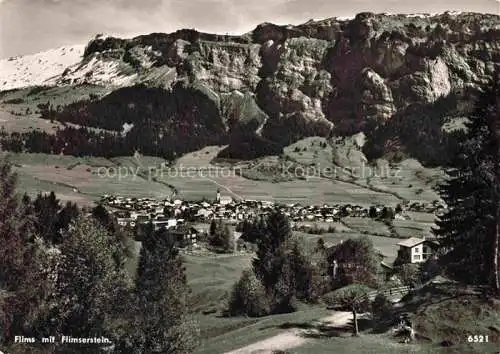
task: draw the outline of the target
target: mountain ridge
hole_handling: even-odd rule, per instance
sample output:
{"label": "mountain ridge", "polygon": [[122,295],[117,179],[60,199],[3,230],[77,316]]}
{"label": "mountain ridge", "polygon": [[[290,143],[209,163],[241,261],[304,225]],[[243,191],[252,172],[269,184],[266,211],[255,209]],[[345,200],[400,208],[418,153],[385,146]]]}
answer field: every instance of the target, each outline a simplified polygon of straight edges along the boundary
{"label": "mountain ridge", "polygon": [[[283,147],[306,136],[343,136],[364,132],[368,140],[366,147],[373,157],[399,151],[412,156],[423,146],[427,155],[441,145],[454,145],[442,130],[443,125],[453,125],[453,120],[467,116],[475,97],[491,80],[500,63],[500,16],[487,14],[447,12],[433,15],[418,14],[412,15],[361,13],[350,19],[330,18],[310,21],[297,25],[260,24],[252,31],[242,35],[219,35],[184,29],[169,34],[153,33],[128,39],[97,36],[87,44],[81,59],[47,82],[59,86],[95,85],[108,87],[107,92],[115,92],[126,87],[148,87],[166,90],[175,96],[170,102],[196,102],[210,109],[214,116],[206,119],[221,129],[211,132],[236,145],[247,139],[242,145],[246,149],[257,141],[268,141]],[[154,114],[149,118],[163,130],[193,124],[205,124],[196,109],[188,116],[177,103],[176,109],[165,107],[165,114]],[[120,119],[138,128],[142,123],[131,109],[120,109]],[[89,121],[112,119],[97,102],[80,104],[78,110],[86,110],[91,104],[94,113],[103,116]],[[137,102],[128,92],[123,104],[132,107],[154,105],[146,96],[137,92],[143,102]],[[77,115],[63,113],[54,112],[55,119],[85,125]],[[441,116],[432,113],[435,105],[439,106]],[[425,162],[438,163],[432,155]],[[432,154],[448,154],[440,148]],[[173,123],[178,119],[188,120],[182,124]],[[230,150],[236,152],[242,149],[233,146]],[[175,139],[176,130],[168,134]],[[195,94],[197,98],[182,96]],[[0,75],[0,86],[5,80]]]}

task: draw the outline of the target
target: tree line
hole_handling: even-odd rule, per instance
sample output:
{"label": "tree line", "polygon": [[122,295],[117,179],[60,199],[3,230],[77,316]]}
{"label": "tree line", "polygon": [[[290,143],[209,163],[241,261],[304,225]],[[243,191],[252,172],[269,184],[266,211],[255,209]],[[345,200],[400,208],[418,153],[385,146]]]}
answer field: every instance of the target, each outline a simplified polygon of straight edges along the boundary
{"label": "tree line", "polygon": [[[169,137],[165,136],[160,140],[156,139],[154,133],[146,129],[138,129],[123,136],[119,134],[101,131],[100,132],[84,127],[77,128],[68,126],[62,129],[58,129],[54,134],[35,130],[21,133],[17,132],[8,133],[4,131],[0,131],[0,145],[3,150],[15,152],[55,154],[61,154],[81,157],[86,156],[112,157],[133,155],[137,150],[148,155],[163,157],[168,160],[174,159],[175,153],[175,149],[169,143]],[[182,153],[185,150],[177,150]]]}

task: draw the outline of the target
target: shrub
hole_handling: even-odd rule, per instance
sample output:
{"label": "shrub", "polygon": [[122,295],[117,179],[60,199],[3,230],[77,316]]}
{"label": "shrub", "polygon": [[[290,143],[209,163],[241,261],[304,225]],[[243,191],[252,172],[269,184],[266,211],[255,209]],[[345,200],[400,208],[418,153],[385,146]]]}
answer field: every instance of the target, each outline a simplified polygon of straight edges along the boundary
{"label": "shrub", "polygon": [[220,220],[216,223],[214,219],[210,226],[210,234],[208,238],[208,242],[210,246],[214,251],[219,252],[226,253],[230,253],[234,252],[235,246],[234,235],[227,225]]}
{"label": "shrub", "polygon": [[270,302],[264,288],[259,280],[255,276],[253,272],[249,270],[245,270],[242,274],[241,278],[234,285],[229,298],[226,314],[230,316],[246,315],[252,317],[258,317],[267,315],[270,311]]}
{"label": "shrub", "polygon": [[374,287],[378,286],[377,273],[379,259],[374,247],[372,241],[364,236],[354,239],[349,239],[342,243],[335,246],[329,254],[328,259],[328,263],[332,265],[335,260],[339,265],[338,269],[335,274],[331,273],[333,283],[336,288],[356,283]]}
{"label": "shrub", "polygon": [[404,264],[397,268],[397,276],[400,278],[404,285],[414,286],[420,283],[420,279],[421,279],[419,267],[417,264]]}
{"label": "shrub", "polygon": [[422,264],[421,271],[421,278],[422,282],[426,282],[436,276],[441,274],[441,268],[439,265],[437,260],[431,258],[426,261],[426,262]]}
{"label": "shrub", "polygon": [[410,262],[410,257],[408,253],[407,252],[403,252],[400,250],[398,250],[397,257],[393,264],[394,267],[398,267],[402,265],[406,264]]}
{"label": "shrub", "polygon": [[393,306],[390,300],[383,294],[378,294],[372,303],[372,312],[373,318],[376,323],[384,322],[388,320],[392,317],[393,311]]}

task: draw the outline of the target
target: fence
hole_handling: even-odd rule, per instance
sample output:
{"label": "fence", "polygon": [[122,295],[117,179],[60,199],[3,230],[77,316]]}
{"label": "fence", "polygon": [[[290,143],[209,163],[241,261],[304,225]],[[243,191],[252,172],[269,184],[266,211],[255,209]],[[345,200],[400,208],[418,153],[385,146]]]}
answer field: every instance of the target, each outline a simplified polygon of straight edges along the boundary
{"label": "fence", "polygon": [[409,293],[411,290],[410,286],[402,286],[404,287],[388,288],[390,289],[372,291],[363,295],[360,299],[364,298],[370,300],[368,301],[373,301],[378,294],[382,294],[386,296],[397,296],[395,295],[403,296]]}
{"label": "fence", "polygon": [[[417,288],[413,288],[413,289],[409,286],[403,286],[401,287],[396,287],[383,290],[377,290],[366,293],[357,298],[356,301],[362,301],[364,300],[373,301],[378,294],[382,294],[386,296],[403,296],[407,294],[411,291],[417,290]],[[327,309],[334,309],[341,304],[335,302],[328,304]]]}

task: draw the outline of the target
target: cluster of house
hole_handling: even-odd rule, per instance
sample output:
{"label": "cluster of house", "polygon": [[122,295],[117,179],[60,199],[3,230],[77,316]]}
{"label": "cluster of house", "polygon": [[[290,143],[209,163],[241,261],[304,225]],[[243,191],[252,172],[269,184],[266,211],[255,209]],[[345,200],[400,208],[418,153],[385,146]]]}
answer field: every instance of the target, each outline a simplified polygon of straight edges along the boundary
{"label": "cluster of house", "polygon": [[[203,201],[195,202],[178,199],[155,200],[150,198],[130,198],[106,195],[101,199],[102,203],[116,210],[115,214],[120,225],[134,226],[138,223],[151,221],[157,227],[163,226],[170,228],[185,220],[192,222],[208,222],[214,219],[222,219],[229,223],[236,223],[246,220],[251,220],[257,216],[266,214],[272,210],[277,208],[291,219],[292,223],[304,221],[334,222],[343,217],[369,217],[370,209],[359,205],[346,204],[342,205],[303,205],[294,203],[288,204],[276,204],[271,201],[243,200],[234,200],[228,196],[221,196],[218,191],[214,201]],[[416,211],[434,213],[444,210],[445,206],[438,201],[428,203],[403,203],[402,208],[406,211]],[[383,212],[384,206],[374,206],[375,212],[379,214]],[[401,218],[408,218],[404,212],[395,215]]]}
{"label": "cluster of house", "polygon": [[[200,235],[208,233],[208,224],[214,219],[221,219],[230,224],[236,224],[245,220],[253,220],[255,217],[265,215],[276,208],[289,217],[292,222],[311,221],[334,222],[345,216],[362,217],[369,217],[371,209],[357,205],[326,205],[277,204],[271,201],[243,200],[234,200],[228,196],[222,196],[218,191],[215,200],[211,201],[204,200],[196,202],[179,199],[156,200],[151,198],[134,198],[106,195],[101,198],[101,203],[113,211],[119,225],[126,227],[132,227],[151,223],[156,230],[165,227],[175,236],[181,246],[195,245]],[[412,263],[423,262],[429,258],[436,246],[434,241],[417,238],[411,238],[398,244],[402,253],[408,253],[408,260]],[[435,201],[428,203],[402,203],[402,212],[396,213],[395,217],[407,218],[406,211],[415,211],[439,214],[446,208],[441,202]],[[381,213],[384,208],[383,206],[372,206],[376,213]]]}

